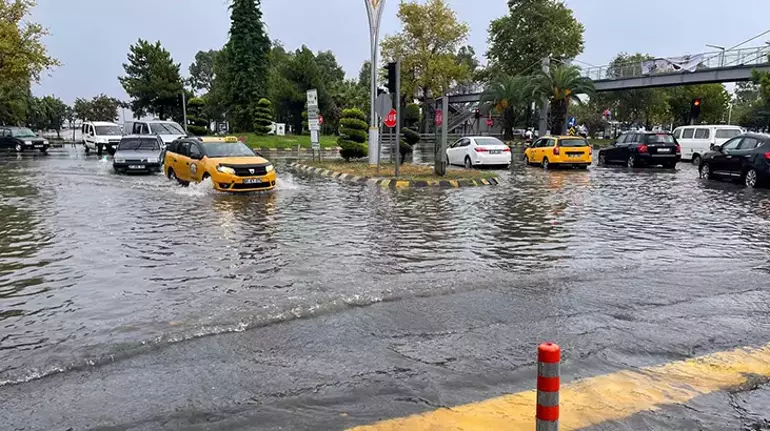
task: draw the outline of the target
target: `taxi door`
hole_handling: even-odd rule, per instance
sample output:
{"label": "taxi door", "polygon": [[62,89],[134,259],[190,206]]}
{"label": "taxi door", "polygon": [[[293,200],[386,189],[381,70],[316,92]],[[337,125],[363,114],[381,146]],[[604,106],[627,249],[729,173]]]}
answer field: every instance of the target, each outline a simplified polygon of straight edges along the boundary
{"label": "taxi door", "polygon": [[543,138],[537,140],[533,146],[532,157],[531,162],[537,164],[541,163],[543,159],[544,152],[543,147],[547,143],[547,139]]}
{"label": "taxi door", "polygon": [[203,162],[203,152],[201,147],[196,143],[191,143],[189,147],[189,156],[187,161],[187,170],[189,177],[189,181],[198,182],[200,181],[205,171],[205,166]]}
{"label": "taxi door", "polygon": [[171,159],[171,164],[177,177],[178,178],[184,181],[190,181],[190,172],[189,168],[190,160],[189,155],[191,142],[182,142],[178,144],[176,153],[170,153]]}

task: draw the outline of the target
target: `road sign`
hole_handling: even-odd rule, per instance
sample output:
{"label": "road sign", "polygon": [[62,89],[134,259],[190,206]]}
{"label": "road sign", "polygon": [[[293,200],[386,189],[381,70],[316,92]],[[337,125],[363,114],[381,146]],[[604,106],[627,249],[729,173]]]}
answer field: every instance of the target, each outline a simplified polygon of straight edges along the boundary
{"label": "road sign", "polygon": [[577,122],[576,117],[572,116],[574,117],[569,117],[567,125],[571,128],[577,126]]}
{"label": "road sign", "polygon": [[320,128],[318,104],[318,95],[316,89],[311,89],[307,91],[308,119],[308,127],[310,131],[312,149],[314,154],[312,158],[315,158],[315,151],[318,151],[318,156],[320,161],[320,141],[319,132]]}
{"label": "road sign", "polygon": [[388,94],[382,94],[377,97],[376,101],[375,112],[380,118],[384,118],[387,114],[392,108],[393,104],[391,96]]}
{"label": "road sign", "polygon": [[318,96],[317,91],[316,89],[312,89],[307,91],[307,102],[309,107],[312,106],[318,107]]}
{"label": "road sign", "polygon": [[397,120],[397,112],[395,109],[391,109],[389,113],[385,116],[384,121],[384,123],[387,127],[392,128],[396,126]]}
{"label": "road sign", "polygon": [[487,120],[486,123],[488,127],[493,127],[494,125],[494,120],[490,118],[490,119]]}
{"label": "road sign", "polygon": [[436,110],[435,115],[435,125],[437,126],[441,126],[443,123],[443,114],[442,110],[438,109],[440,110]]}
{"label": "road sign", "polygon": [[319,125],[323,125],[324,120],[323,116],[319,114],[318,117],[318,123]]}

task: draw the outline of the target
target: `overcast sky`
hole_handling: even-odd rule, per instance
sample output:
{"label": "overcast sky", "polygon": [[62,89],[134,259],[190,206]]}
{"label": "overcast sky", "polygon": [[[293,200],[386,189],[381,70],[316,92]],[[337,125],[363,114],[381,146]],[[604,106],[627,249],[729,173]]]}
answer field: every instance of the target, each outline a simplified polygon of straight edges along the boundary
{"label": "overcast sky", "polygon": [[[101,93],[126,100],[126,96],[117,79],[122,72],[129,46],[139,38],[161,42],[181,65],[184,76],[197,50],[219,49],[226,42],[229,25],[228,0],[39,0],[32,19],[48,27],[52,35],[45,40],[51,53],[64,64],[55,70],[33,91],[38,95],[54,94],[70,104],[76,97],[91,97]],[[585,27],[585,52],[578,60],[597,65],[606,64],[620,51],[649,53],[661,57],[706,51],[705,43],[731,47],[770,28],[770,0],[566,0]],[[261,0],[270,39],[280,39],[288,49],[293,49],[305,44],[313,50],[332,50],[349,77],[357,76],[361,63],[368,58],[369,46],[368,27],[364,3],[360,0]],[[487,50],[487,31],[490,21],[506,13],[507,0],[447,0],[460,19],[471,25],[469,42],[481,56]],[[399,0],[386,0],[382,34],[399,32],[400,24],[396,16]],[[758,46],[770,39],[769,34],[745,46]]]}

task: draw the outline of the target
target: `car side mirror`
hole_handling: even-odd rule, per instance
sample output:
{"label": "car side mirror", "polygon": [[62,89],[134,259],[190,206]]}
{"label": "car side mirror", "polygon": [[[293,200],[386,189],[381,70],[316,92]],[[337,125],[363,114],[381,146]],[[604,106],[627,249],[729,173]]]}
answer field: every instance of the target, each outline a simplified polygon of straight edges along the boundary
{"label": "car side mirror", "polygon": [[721,147],[720,145],[712,144],[710,146],[711,151],[721,152]]}
{"label": "car side mirror", "polygon": [[609,145],[609,146],[613,147],[617,145],[617,141],[614,141],[614,140],[610,142]]}

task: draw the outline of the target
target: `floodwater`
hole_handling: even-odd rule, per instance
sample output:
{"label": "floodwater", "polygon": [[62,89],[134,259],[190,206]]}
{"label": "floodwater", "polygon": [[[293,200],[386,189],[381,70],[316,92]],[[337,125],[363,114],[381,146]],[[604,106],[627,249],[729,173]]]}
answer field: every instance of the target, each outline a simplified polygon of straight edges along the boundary
{"label": "floodwater", "polygon": [[500,171],[501,186],[436,191],[389,190],[292,173],[284,163],[278,162],[279,186],[273,193],[245,195],[216,194],[206,183],[183,188],[160,176],[119,176],[113,173],[110,160],[84,155],[81,149],[53,150],[49,156],[0,154],[0,386],[25,382],[53,374],[83,369],[188,339],[258,327],[388,301],[471,288],[479,280],[502,279],[517,274],[581,271],[622,271],[626,268],[670,269],[708,267],[715,264],[770,271],[770,191],[748,190],[730,183],[700,181],[694,167],[682,163],[677,170],[609,168],[594,168],[589,171],[544,171],[515,164],[512,172]]}

